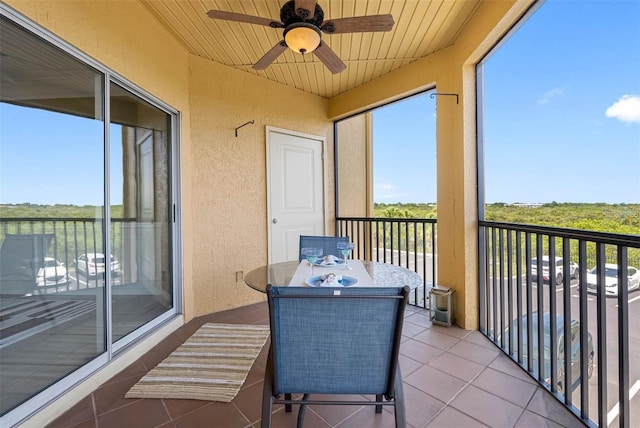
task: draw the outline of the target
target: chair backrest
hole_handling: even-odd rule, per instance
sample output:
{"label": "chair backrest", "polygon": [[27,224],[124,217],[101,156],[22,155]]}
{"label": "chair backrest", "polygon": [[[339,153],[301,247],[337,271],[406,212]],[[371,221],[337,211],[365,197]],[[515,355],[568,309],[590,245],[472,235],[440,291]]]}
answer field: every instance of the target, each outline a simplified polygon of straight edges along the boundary
{"label": "chair backrest", "polygon": [[299,246],[299,260],[302,261],[305,257],[301,253],[302,248],[309,247],[316,247],[323,248],[323,256],[330,255],[340,256],[340,252],[337,248],[338,242],[349,242],[349,237],[321,236],[300,235]]}
{"label": "chair backrest", "polygon": [[394,396],[393,386],[397,368],[404,312],[408,299],[409,287],[355,287],[347,288],[277,287],[267,286],[271,328],[271,349],[273,357],[274,374],[273,395],[290,393],[347,394],[370,394]]}

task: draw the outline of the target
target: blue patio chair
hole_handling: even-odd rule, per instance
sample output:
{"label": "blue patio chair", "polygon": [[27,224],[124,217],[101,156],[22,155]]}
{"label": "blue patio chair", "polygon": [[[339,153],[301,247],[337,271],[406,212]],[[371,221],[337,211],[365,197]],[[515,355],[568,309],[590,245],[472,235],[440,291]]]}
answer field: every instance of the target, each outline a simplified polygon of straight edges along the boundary
{"label": "blue patio chair", "polygon": [[[350,288],[276,287],[269,285],[267,289],[271,331],[270,347],[264,381],[261,427],[270,428],[273,404],[285,404],[285,412],[291,412],[293,404],[300,405],[297,423],[299,428],[303,426],[305,405],[373,405],[376,413],[381,413],[384,405],[394,406],[396,427],[406,427],[402,380],[398,360],[404,314],[410,287],[354,287]],[[374,395],[376,400],[331,400],[321,397],[327,395]]]}
{"label": "blue patio chair", "polygon": [[340,252],[337,248],[338,242],[349,242],[349,237],[322,236],[300,235],[299,246],[299,261],[306,259],[301,253],[302,248],[309,247],[316,247],[323,248],[323,256],[330,255],[341,257]]}

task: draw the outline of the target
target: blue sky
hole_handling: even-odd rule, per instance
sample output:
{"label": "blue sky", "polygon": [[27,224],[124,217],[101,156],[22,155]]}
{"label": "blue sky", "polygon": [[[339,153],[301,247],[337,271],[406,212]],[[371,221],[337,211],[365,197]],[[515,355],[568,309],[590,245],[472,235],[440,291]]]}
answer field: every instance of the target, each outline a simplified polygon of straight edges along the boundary
{"label": "blue sky", "polygon": [[[548,0],[486,61],[484,88],[486,202],[581,202],[640,203],[640,0],[606,1]],[[0,203],[77,204],[100,205],[103,185],[102,138],[101,122],[0,104]],[[436,202],[435,100],[426,93],[379,109],[374,112],[374,201],[379,202]],[[112,174],[112,204],[121,203],[121,174]],[[114,139],[112,170],[120,168],[120,144]],[[112,128],[111,138],[118,138],[119,130]]]}
{"label": "blue sky", "polygon": [[[640,203],[640,1],[584,1],[548,0],[486,61],[484,85],[484,114],[486,202],[579,202]],[[435,164],[435,100],[424,96],[384,107],[374,112],[374,198],[376,202],[434,202],[436,191]],[[395,153],[413,147],[413,152]]]}
{"label": "blue sky", "polygon": [[393,203],[398,202],[434,202],[436,191],[436,153],[435,149],[436,139],[436,120],[435,99],[430,98],[431,91],[376,109],[373,113],[373,152],[374,196],[375,202]]}
{"label": "blue sky", "polygon": [[[92,205],[103,205],[104,184],[103,139],[102,121],[62,114],[53,114],[44,110],[19,107],[0,103],[0,114],[2,122],[0,129],[0,203],[18,204],[26,202],[45,205],[54,204]],[[110,132],[113,142],[110,155],[113,160],[112,170],[122,168],[122,158],[119,125],[112,125]],[[112,174],[111,193],[111,204],[122,204],[122,171],[118,174]]]}

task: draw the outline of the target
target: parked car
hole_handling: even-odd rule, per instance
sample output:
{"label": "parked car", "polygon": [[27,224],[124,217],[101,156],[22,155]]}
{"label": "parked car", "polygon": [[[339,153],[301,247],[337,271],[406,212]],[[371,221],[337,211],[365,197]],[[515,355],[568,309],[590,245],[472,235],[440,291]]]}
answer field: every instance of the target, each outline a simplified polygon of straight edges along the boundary
{"label": "parked car", "polygon": [[43,264],[38,270],[36,276],[36,286],[45,286],[66,285],[69,281],[68,273],[63,263],[51,257],[44,257]]}
{"label": "parked car", "polygon": [[[76,260],[76,270],[89,278],[100,276],[103,276],[105,272],[105,255],[102,253],[89,253],[83,254]],[[118,261],[112,254],[110,257],[110,269],[113,276],[119,276],[120,272],[120,266]]]}
{"label": "parked car", "polygon": [[[572,385],[571,390],[575,390],[580,384],[581,380],[580,351],[580,325],[579,321],[571,319],[571,335],[570,360]],[[564,341],[564,315],[556,314],[556,348],[557,362],[556,366],[557,388],[560,392],[564,392],[564,354],[565,350]],[[549,313],[543,313],[544,344],[543,355],[544,360],[543,377],[548,384],[551,380],[551,338],[550,334],[551,328],[551,318]],[[533,367],[534,373],[538,374],[538,312],[531,313],[533,345]],[[591,333],[587,331],[587,377],[591,378],[594,368],[594,353],[593,342]],[[526,368],[528,364],[528,349],[527,316],[525,315],[521,318],[522,336],[523,363]],[[509,339],[509,330],[515,331],[519,320],[515,320],[505,331],[505,344]],[[517,330],[514,337],[514,349],[518,346]]]}
{"label": "parked car", "polygon": [[[555,272],[556,284],[559,285],[563,283],[564,279],[564,260],[559,257],[555,257]],[[544,282],[550,282],[549,256],[542,256],[542,278]],[[570,278],[574,279],[578,278],[579,272],[579,266],[575,262],[571,261],[569,262],[570,272]],[[532,277],[537,278],[537,258],[533,258],[531,261],[531,271]]]}
{"label": "parked car", "polygon": [[[618,296],[618,264],[605,264],[605,296]],[[627,270],[628,291],[636,290],[640,288],[640,269],[628,265]],[[586,277],[587,291],[593,293],[597,293],[597,266],[588,271]]]}

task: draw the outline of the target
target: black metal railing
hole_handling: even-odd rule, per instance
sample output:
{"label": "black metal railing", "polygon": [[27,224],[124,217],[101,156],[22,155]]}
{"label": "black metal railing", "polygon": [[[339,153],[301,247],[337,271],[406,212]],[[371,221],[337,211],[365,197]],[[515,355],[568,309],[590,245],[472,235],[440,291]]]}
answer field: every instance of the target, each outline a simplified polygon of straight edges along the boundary
{"label": "black metal railing", "polygon": [[426,308],[429,290],[437,281],[435,248],[436,248],[436,219],[396,218],[342,217],[337,217],[336,222],[336,236],[348,236],[356,245],[354,252],[354,257],[359,259],[377,261],[398,265],[414,271],[420,275],[423,281],[423,286],[413,290],[410,299],[410,304]]}
{"label": "black metal railing", "polygon": [[[15,238],[31,238],[31,243],[21,245],[33,248],[26,248],[28,260],[18,261],[24,264],[20,266],[3,266],[4,274],[11,274],[10,269],[17,268],[17,273],[24,273],[18,278],[24,293],[51,293],[67,291],[81,287],[78,281],[69,280],[71,275],[69,270],[82,254],[99,253],[104,253],[104,220],[99,218],[43,218],[0,218],[0,246],[8,239]],[[110,222],[111,253],[116,259],[121,261],[125,259],[127,246],[126,228],[133,230],[136,223],[135,219],[112,218]],[[34,281],[38,268],[45,264],[45,257],[50,257],[62,263],[65,268],[67,279],[61,284],[55,283],[51,284],[46,281],[39,285],[36,280],[29,284],[28,276],[33,276]],[[85,286],[89,286],[88,277]],[[8,286],[9,280],[3,285]],[[19,281],[10,281],[14,283]]]}
{"label": "black metal railing", "polygon": [[[479,298],[480,330],[569,409],[589,425],[630,427],[640,423],[631,410],[632,392],[640,378],[640,342],[638,334],[640,323],[640,290],[635,292],[638,276],[627,276],[634,267],[640,269],[640,236],[615,234],[550,227],[479,221]],[[410,303],[427,309],[429,288],[437,283],[436,258],[437,223],[434,219],[340,217],[336,219],[336,235],[349,237],[356,245],[353,257],[394,264],[417,272],[423,278],[423,286],[413,291]],[[104,227],[101,219],[71,218],[0,218],[0,243],[9,235],[29,235],[54,236],[46,254],[71,267],[81,253],[102,252]],[[111,252],[120,260],[126,259],[126,228],[135,226],[134,219],[111,219]]]}
{"label": "black metal railing", "polygon": [[[632,303],[639,299],[640,292],[629,292],[640,285],[640,273],[634,269],[640,267],[640,236],[482,221],[479,225],[480,264],[479,269],[480,330],[575,414],[589,425],[610,426],[616,421],[619,427],[639,426],[640,420],[630,421],[630,362],[640,361],[640,344],[637,333],[640,322],[640,306]],[[632,363],[634,379],[640,376],[639,364]]]}

